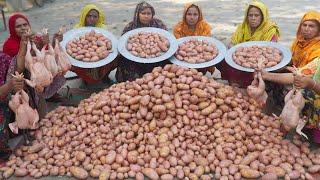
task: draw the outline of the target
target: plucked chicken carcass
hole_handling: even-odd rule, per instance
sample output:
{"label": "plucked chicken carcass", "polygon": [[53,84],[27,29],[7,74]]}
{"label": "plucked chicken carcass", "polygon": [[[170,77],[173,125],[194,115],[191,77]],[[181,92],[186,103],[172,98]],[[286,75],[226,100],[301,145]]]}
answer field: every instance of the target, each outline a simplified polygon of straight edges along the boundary
{"label": "plucked chicken carcass", "polygon": [[54,78],[58,73],[58,71],[59,69],[55,59],[55,53],[53,48],[51,44],[49,42],[48,47],[48,51],[45,52],[44,61],[44,63],[46,67],[51,73]]}
{"label": "plucked chicken carcass", "polygon": [[31,46],[30,42],[28,42],[27,47],[27,51],[25,57],[25,67],[30,73],[30,70],[33,63],[34,65],[35,59],[31,54]]}
{"label": "plucked chicken carcass", "polygon": [[18,129],[36,129],[37,127],[37,123],[39,120],[39,115],[37,111],[29,106],[29,97],[25,91],[24,90],[20,90],[15,94],[9,102],[9,106],[11,110],[15,113],[15,122],[9,124],[9,127],[13,133],[18,134]]}
{"label": "plucked chicken carcass", "polygon": [[266,103],[268,96],[265,90],[265,83],[262,78],[261,72],[258,72],[254,77],[254,79],[251,84],[251,85],[247,87],[247,92],[248,96],[252,98],[258,103],[260,107],[264,107]]}
{"label": "plucked chicken carcass", "polygon": [[[27,82],[28,84],[29,85],[33,87],[35,88],[37,92],[43,92],[44,88],[48,86],[52,83],[53,79],[53,77],[50,71],[48,71],[44,63],[44,51],[41,52],[39,51],[34,43],[32,44],[32,48],[35,52],[36,54],[36,58],[31,60],[30,56],[28,52],[31,50],[31,45],[28,41],[26,59],[26,63],[30,72],[31,76],[31,80],[30,78],[31,83]],[[36,85],[34,86],[31,85]]]}
{"label": "plucked chicken carcass", "polygon": [[55,54],[55,58],[58,65],[59,70],[59,74],[64,75],[67,71],[71,69],[71,64],[68,59],[67,55],[65,53],[62,49],[58,40],[57,38],[55,41],[55,46],[54,50]]}
{"label": "plucked chicken carcass", "polygon": [[[42,49],[42,53],[44,54],[40,54],[42,55],[44,59],[44,63],[46,67],[51,73],[54,78],[58,73],[58,66],[55,59],[55,53],[53,48],[51,44],[49,43]],[[42,31],[43,36],[44,35],[48,35],[48,29],[44,28]],[[47,47],[48,50],[45,50],[46,46]],[[43,52],[44,50],[44,53]]]}
{"label": "plucked chicken carcass", "polygon": [[281,118],[283,122],[283,126],[287,132],[293,128],[297,127],[298,124],[300,120],[300,113],[304,107],[305,105],[305,100],[300,90],[293,88],[285,97],[285,104],[283,109],[280,115],[280,119]]}

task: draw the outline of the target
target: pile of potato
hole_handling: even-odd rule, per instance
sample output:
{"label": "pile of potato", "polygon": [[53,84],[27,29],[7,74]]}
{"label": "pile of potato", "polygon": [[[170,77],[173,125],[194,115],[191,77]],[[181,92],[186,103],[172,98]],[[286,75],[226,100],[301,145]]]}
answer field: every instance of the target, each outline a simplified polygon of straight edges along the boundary
{"label": "pile of potato", "polygon": [[218,54],[218,50],[214,44],[212,44],[205,40],[201,40],[191,39],[179,45],[178,51],[177,51],[175,56],[178,60],[185,61],[189,63],[201,63],[209,61],[214,59]]}
{"label": "pile of potato", "polygon": [[95,32],[94,30],[91,31],[84,34],[84,35],[74,39],[68,42],[66,46],[67,53],[72,57],[80,61],[89,62],[95,62],[105,58],[113,51],[111,51],[112,47],[112,43],[110,39],[106,38],[103,34]]}
{"label": "pile of potato", "polygon": [[258,67],[258,62],[261,61],[264,63],[262,64],[263,68],[266,68],[272,67],[274,66],[281,62],[282,58],[282,52],[278,49],[273,47],[265,46],[261,46],[253,45],[255,46],[241,47],[237,48],[235,52],[233,54],[233,59],[238,65],[249,68],[257,69]]}
{"label": "pile of potato", "polygon": [[170,44],[168,39],[161,35],[157,33],[151,32],[140,32],[130,37],[129,38],[127,44],[127,50],[133,55],[142,58],[153,58],[161,56],[164,53],[168,51]]}
{"label": "pile of potato", "polygon": [[293,141],[283,140],[280,130],[280,120],[262,113],[253,100],[228,86],[219,83],[202,75],[194,69],[187,69],[172,65],[166,65],[163,69],[158,67],[151,72],[132,82],[126,82],[114,85],[109,88],[82,101],[78,107],[60,107],[49,113],[40,121],[41,127],[35,134],[36,138],[32,146],[24,146],[16,150],[7,163],[6,167],[0,168],[2,177],[7,178],[14,174],[18,177],[30,176],[36,178],[43,176],[72,176],[82,180],[90,177],[104,179],[117,179],[134,178],[142,180],[146,177],[153,180],[160,179],[188,178],[193,179],[223,179],[259,178],[271,180],[279,178],[290,179],[312,179],[311,173],[320,172],[320,152],[310,151],[308,142],[303,142],[299,137],[295,137]]}

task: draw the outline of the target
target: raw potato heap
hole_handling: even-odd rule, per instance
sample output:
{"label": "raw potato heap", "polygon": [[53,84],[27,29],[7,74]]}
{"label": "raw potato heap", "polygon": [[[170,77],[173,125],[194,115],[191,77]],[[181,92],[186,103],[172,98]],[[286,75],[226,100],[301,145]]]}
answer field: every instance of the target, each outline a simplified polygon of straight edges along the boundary
{"label": "raw potato heap", "polygon": [[64,175],[85,179],[89,176],[105,179],[122,179],[131,177],[142,180],[145,176],[151,179],[172,179],[176,177],[180,179],[187,177],[191,179],[212,179],[214,172],[217,179],[223,179],[258,178],[264,175],[268,179],[280,177],[291,178],[311,178],[310,174],[320,170],[320,152],[310,152],[307,144],[296,137],[292,143],[287,140],[282,140],[282,134],[279,129],[281,120],[263,114],[256,106],[253,100],[233,90],[230,86],[226,86],[204,76],[194,69],[189,70],[181,68],[175,65],[167,65],[163,68],[156,68],[151,72],[132,82],[126,82],[114,85],[109,88],[82,101],[78,107],[60,107],[50,113],[40,121],[41,127],[36,133],[36,139],[32,146],[24,146],[17,150],[5,168],[1,168],[4,177],[14,176],[26,176],[30,171],[30,176],[34,177]]}
{"label": "raw potato heap", "polygon": [[67,43],[66,50],[67,48],[67,53],[74,58],[81,61],[90,62],[95,62],[105,58],[111,53],[112,46],[112,42],[102,34],[98,33],[93,30],[92,31],[85,33],[85,35],[79,37],[79,39],[77,38]]}
{"label": "raw potato heap", "polygon": [[201,63],[209,61],[214,59],[218,54],[218,50],[214,44],[212,44],[205,40],[199,40],[193,39],[185,42],[180,45],[178,50],[176,54],[176,58],[179,60],[188,62],[189,63]]}
{"label": "raw potato heap", "polygon": [[258,61],[262,61],[265,63],[261,66],[264,68],[268,68],[277,65],[282,59],[282,55],[281,51],[276,48],[267,46],[258,46],[254,45],[256,46],[242,47],[237,48],[233,55],[233,59],[238,65],[249,68],[257,69]]}
{"label": "raw potato heap", "polygon": [[127,50],[133,55],[142,58],[153,58],[161,56],[164,53],[168,51],[170,44],[167,38],[157,33],[143,32],[141,32],[137,34],[130,37],[129,38],[127,44]]}

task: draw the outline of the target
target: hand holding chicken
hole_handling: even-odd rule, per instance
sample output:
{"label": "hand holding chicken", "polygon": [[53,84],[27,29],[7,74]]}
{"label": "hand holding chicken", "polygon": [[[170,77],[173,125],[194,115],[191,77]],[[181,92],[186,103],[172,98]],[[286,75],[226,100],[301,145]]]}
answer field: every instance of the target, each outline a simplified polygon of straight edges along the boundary
{"label": "hand holding chicken", "polygon": [[[29,97],[27,93],[22,89],[21,89],[14,94],[9,102],[9,106],[11,110],[15,113],[15,122],[9,124],[9,129],[16,134],[18,134],[18,129],[36,129],[37,127],[37,123],[39,120],[39,115],[37,111],[29,106]],[[13,77],[19,79],[24,80],[23,75],[19,74],[16,71],[16,75],[13,75]]]}
{"label": "hand holding chicken", "polygon": [[256,74],[254,75],[254,79],[251,84],[251,85],[247,87],[247,92],[248,96],[252,98],[258,103],[260,107],[264,107],[266,103],[268,96],[265,90],[265,83],[263,79],[261,74],[262,66],[263,61],[260,61],[258,65],[258,70]]}

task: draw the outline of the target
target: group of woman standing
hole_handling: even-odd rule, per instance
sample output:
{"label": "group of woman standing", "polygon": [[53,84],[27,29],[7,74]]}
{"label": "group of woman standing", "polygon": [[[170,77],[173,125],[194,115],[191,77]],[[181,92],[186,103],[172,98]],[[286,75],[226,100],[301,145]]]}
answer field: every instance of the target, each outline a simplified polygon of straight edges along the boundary
{"label": "group of woman standing", "polygon": [[[10,36],[3,45],[3,52],[0,52],[0,159],[2,154],[6,154],[9,150],[6,143],[9,137],[8,123],[14,120],[14,117],[8,106],[8,102],[11,94],[21,89],[26,89],[30,97],[30,104],[39,111],[45,111],[45,100],[53,96],[59,89],[66,80],[62,77],[56,77],[54,83],[41,94],[36,93],[32,89],[25,86],[23,81],[13,78],[10,76],[14,71],[23,72],[28,75],[24,67],[24,58],[26,51],[26,45],[28,40],[33,40],[40,48],[49,42],[49,37],[45,36],[25,36],[26,32],[32,28],[28,20],[23,14],[14,14],[9,20]],[[280,37],[279,27],[274,22],[270,21],[267,7],[262,2],[254,1],[248,5],[243,22],[237,28],[231,39],[229,47],[243,42],[252,41],[278,41]],[[308,129],[316,142],[320,144],[320,137],[316,137],[320,128],[319,113],[320,102],[317,95],[320,91],[319,77],[315,75],[313,79],[303,76],[295,76],[291,73],[287,72],[268,73],[263,71],[262,75],[265,81],[277,83],[277,86],[270,82],[270,86],[282,87],[280,84],[293,84],[297,87],[305,89],[305,97],[308,102],[303,112],[308,118]],[[304,15],[298,27],[297,36],[292,46],[292,64],[299,68],[320,57],[320,13],[315,11],[310,11]],[[150,72],[155,66],[163,66],[170,61],[165,61],[153,64],[142,64],[126,60],[123,56],[119,55],[115,61],[102,67],[91,69],[72,67],[72,71],[76,73],[86,84],[95,84],[107,80],[110,72],[117,67],[116,80],[119,82],[130,80],[140,77],[144,74]],[[206,22],[200,7],[196,4],[192,3],[185,6],[182,21],[176,24],[174,28],[173,33],[176,38],[180,38],[188,36],[212,36],[210,24]],[[166,25],[159,19],[155,18],[155,10],[148,2],[141,2],[136,7],[132,21],[126,25],[122,33],[123,34],[131,30],[142,27],[153,27],[167,30]],[[75,28],[90,26],[101,28],[106,28],[104,12],[94,5],[90,4],[82,9],[79,23],[75,24]],[[245,87],[249,85],[253,78],[253,74],[241,72],[232,68],[223,61],[216,66],[221,73],[222,78],[229,81],[230,84],[236,84],[241,87]],[[199,71],[206,72],[213,72],[215,67],[210,67]],[[54,38],[62,39],[60,35],[55,33]],[[274,92],[271,96],[276,96],[282,92]]]}

